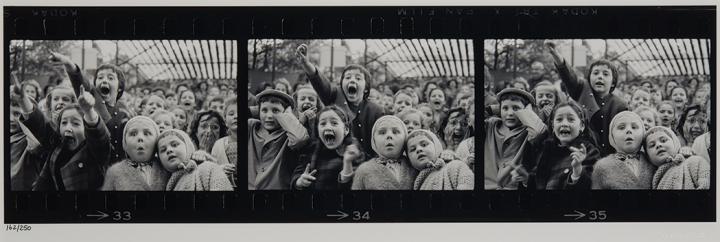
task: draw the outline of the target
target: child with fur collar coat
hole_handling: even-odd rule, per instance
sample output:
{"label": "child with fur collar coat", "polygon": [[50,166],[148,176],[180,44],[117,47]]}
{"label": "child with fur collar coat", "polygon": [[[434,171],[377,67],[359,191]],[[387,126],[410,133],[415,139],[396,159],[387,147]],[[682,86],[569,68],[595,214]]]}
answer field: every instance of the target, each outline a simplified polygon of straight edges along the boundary
{"label": "child with fur collar coat", "polygon": [[411,190],[418,172],[415,168],[412,167],[406,157],[403,156],[403,149],[407,135],[407,130],[403,122],[397,116],[387,115],[379,118],[372,127],[372,135],[371,146],[378,156],[361,164],[354,173],[352,186],[352,190]]}
{"label": "child with fur collar coat", "polygon": [[446,164],[445,159],[441,158],[442,147],[442,143],[435,134],[426,130],[420,129],[410,133],[406,142],[407,152],[410,162],[414,168],[420,171],[416,178],[413,186],[413,190],[472,190],[474,187],[474,174],[465,162],[451,159]]}
{"label": "child with fur collar coat", "polygon": [[632,189],[651,189],[652,181],[656,168],[653,164],[649,163],[641,151],[645,131],[643,122],[639,115],[629,111],[624,111],[617,114],[610,123],[609,134],[609,143],[617,152],[598,161],[594,166],[592,177],[592,189],[605,189],[609,190]]}

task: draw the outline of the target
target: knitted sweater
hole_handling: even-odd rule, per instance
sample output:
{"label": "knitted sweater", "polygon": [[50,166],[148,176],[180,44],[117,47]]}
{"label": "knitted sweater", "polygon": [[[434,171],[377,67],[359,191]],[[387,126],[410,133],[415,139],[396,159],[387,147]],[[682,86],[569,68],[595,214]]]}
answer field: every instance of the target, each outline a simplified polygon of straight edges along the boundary
{"label": "knitted sweater", "polygon": [[399,179],[396,178],[387,166],[378,162],[378,158],[374,158],[361,164],[355,172],[352,185],[352,190],[410,190],[413,188],[413,184],[418,173],[418,171],[412,167],[407,159],[401,158],[398,172],[399,174]]}
{"label": "knitted sweater", "polygon": [[671,163],[662,164],[655,173],[652,184],[654,189],[661,190],[684,190],[709,189],[710,185],[710,167],[709,163],[699,156],[691,156],[678,165]]}
{"label": "knitted sweater", "polygon": [[233,189],[231,184],[221,167],[213,162],[203,162],[195,168],[191,170],[179,170],[173,173],[168,181],[166,190],[171,191],[232,191]]}
{"label": "knitted sweater", "polygon": [[592,177],[592,189],[609,190],[636,189],[651,189],[653,176],[657,168],[646,160],[645,156],[642,154],[637,155],[640,162],[638,162],[639,175],[637,177],[624,162],[616,158],[614,154],[613,154],[599,160],[594,166]]}
{"label": "knitted sweater", "polygon": [[444,165],[440,169],[428,168],[420,171],[414,183],[413,190],[474,190],[474,175],[467,164],[459,160],[454,160]]}
{"label": "knitted sweater", "polygon": [[151,173],[151,184],[148,184],[142,174],[141,170],[137,167],[135,167],[131,161],[127,159],[112,165],[107,171],[105,175],[105,179],[101,190],[106,191],[164,191],[166,187],[170,174],[163,167],[159,161],[154,161],[150,167]]}

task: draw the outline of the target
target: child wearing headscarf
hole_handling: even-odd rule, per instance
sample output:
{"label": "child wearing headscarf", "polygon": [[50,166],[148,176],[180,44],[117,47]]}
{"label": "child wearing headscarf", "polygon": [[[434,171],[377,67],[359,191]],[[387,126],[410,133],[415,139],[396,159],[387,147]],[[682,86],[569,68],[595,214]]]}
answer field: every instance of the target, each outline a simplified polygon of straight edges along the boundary
{"label": "child wearing headscarf", "polygon": [[438,137],[430,131],[419,129],[410,133],[406,143],[407,152],[410,162],[415,169],[420,170],[413,185],[413,190],[472,190],[474,187],[474,174],[466,164],[459,160],[449,160],[446,164],[446,160],[442,159],[440,155],[443,150],[442,143]]}
{"label": "child wearing headscarf", "polygon": [[599,160],[594,166],[592,177],[592,189],[607,189],[611,190],[630,189],[651,189],[653,176],[655,172],[656,168],[653,164],[649,163],[641,151],[645,131],[642,119],[636,113],[628,111],[624,111],[617,114],[610,123],[609,130],[609,143],[617,152]]}
{"label": "child wearing headscarf", "polygon": [[104,182],[101,190],[108,191],[164,191],[170,174],[165,170],[156,157],[154,157],[157,140],[160,133],[158,125],[151,119],[145,116],[136,116],[128,121],[125,126],[123,132],[123,149],[126,154],[126,158],[121,161],[114,164],[107,170]]}
{"label": "child wearing headscarf", "polygon": [[710,165],[701,156],[691,156],[687,158],[680,154],[681,142],[677,136],[671,129],[660,126],[656,126],[647,131],[646,139],[644,143],[648,158],[653,164],[659,167],[653,176],[652,185],[652,189],[665,190],[684,190],[709,189],[710,185]]}
{"label": "child wearing headscarf", "polygon": [[158,137],[158,154],[163,167],[167,170],[172,173],[167,183],[166,190],[171,191],[232,191],[233,189],[231,184],[225,173],[212,156],[204,151],[197,151],[193,142],[185,132],[180,130],[172,129],[164,132]]}
{"label": "child wearing headscarf", "polygon": [[407,135],[407,130],[403,122],[397,116],[387,115],[379,118],[373,126],[372,131],[371,147],[377,153],[378,157],[369,160],[361,164],[354,173],[352,186],[352,190],[411,190],[418,172],[415,168],[412,167],[406,157],[403,156],[403,149]]}

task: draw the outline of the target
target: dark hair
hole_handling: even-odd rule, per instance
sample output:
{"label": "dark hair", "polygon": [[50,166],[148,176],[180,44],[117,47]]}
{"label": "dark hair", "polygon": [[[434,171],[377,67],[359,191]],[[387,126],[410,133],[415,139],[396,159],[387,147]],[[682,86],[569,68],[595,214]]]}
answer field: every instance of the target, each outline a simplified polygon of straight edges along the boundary
{"label": "dark hair", "polygon": [[93,86],[97,80],[97,76],[100,71],[108,69],[113,71],[117,75],[118,81],[118,94],[115,100],[119,100],[122,96],[124,92],[125,85],[126,79],[123,70],[118,67],[118,66],[111,64],[104,64],[97,68],[93,82]]}
{"label": "dark hair", "polygon": [[[319,117],[322,113],[326,112],[331,111],[335,112],[340,118],[349,132],[346,136],[352,136],[352,132],[351,123],[348,116],[347,115],[343,110],[335,105],[331,105],[323,108],[317,113],[317,117],[318,117],[315,122],[314,127],[317,127],[319,124]],[[315,135],[319,137],[319,133]]]}
{"label": "dark hair", "polygon": [[199,140],[197,136],[200,120],[205,116],[211,116],[207,119],[213,118],[217,119],[220,127],[219,138],[223,137],[227,135],[227,126],[225,122],[223,117],[217,112],[213,110],[209,110],[207,111],[201,112],[197,114],[192,122],[190,130],[190,136],[193,141],[195,145],[199,147]]}
{"label": "dark hair", "polygon": [[[680,136],[684,138],[684,134],[683,127],[691,111],[696,111],[694,115],[700,114],[701,113],[705,113],[705,112],[700,105],[691,105],[685,109],[680,117],[680,118],[676,127],[676,130]],[[694,142],[692,141],[686,141],[689,142]]]}
{"label": "dark hair", "polygon": [[184,93],[188,92],[192,93],[194,98],[195,98],[195,107],[193,108],[197,108],[198,99],[194,92],[191,89],[187,89],[179,94],[177,98],[177,104],[180,104],[182,96]]}
{"label": "dark hair", "polygon": [[174,92],[169,92],[165,93],[165,98],[174,97],[176,96]]}
{"label": "dark hair", "polygon": [[456,79],[451,79],[447,81],[447,85],[448,89],[450,87],[450,83],[455,83],[456,87],[459,85]]}
{"label": "dark hair", "polygon": [[165,90],[162,88],[156,88],[151,92],[155,92],[160,91],[164,94],[165,94]]}
{"label": "dark hair", "polygon": [[83,120],[83,124],[85,123],[83,118],[84,112],[80,107],[78,104],[71,104],[67,106],[66,106],[62,109],[58,115],[58,119],[56,120],[55,121],[58,128],[60,127],[60,123],[62,119],[63,115],[66,111],[73,110],[77,110],[77,111],[80,115]]}
{"label": "dark hair", "polygon": [[428,97],[425,96],[428,90],[428,86],[431,84],[433,84],[437,87],[435,88],[439,87],[437,83],[433,81],[429,81],[425,83],[423,89],[422,88],[423,101],[427,101]]}
{"label": "dark hair", "polygon": [[518,94],[512,93],[508,93],[498,97],[498,102],[501,103],[505,100],[515,101],[519,101],[520,102],[525,106],[526,106],[531,102],[527,98]]}
{"label": "dark hair", "polygon": [[368,94],[369,96],[369,91],[372,86],[372,77],[369,71],[364,67],[360,65],[356,64],[352,64],[345,66],[345,67],[342,72],[341,77],[341,84],[344,79],[346,72],[350,70],[360,70],[363,74],[365,78],[365,87],[363,95],[363,100],[367,99]]}
{"label": "dark hair", "polygon": [[[611,71],[612,76],[613,78],[609,93],[613,92],[618,82],[619,82],[618,77],[618,73],[617,69],[613,63],[608,60],[602,59],[600,59],[591,64],[588,69],[586,77],[587,82],[590,82],[590,76],[592,72],[592,69],[597,66],[607,66]],[[593,89],[593,93],[595,92]]]}
{"label": "dark hair", "polygon": [[670,92],[668,94],[668,98],[670,98],[675,89],[680,89],[684,91],[688,100],[691,100],[690,95],[687,89],[684,87],[680,85],[677,86],[670,90]]}
{"label": "dark hair", "polygon": [[668,85],[670,82],[673,82],[677,85],[675,86],[679,86],[679,84],[675,79],[671,79],[671,80],[666,81],[664,85],[663,90],[665,97],[662,98],[666,98],[669,97],[672,90],[668,91],[667,89]]}
{"label": "dark hair", "polygon": [[187,85],[183,83],[179,84],[175,87],[175,93],[178,93],[178,97],[179,96],[182,94],[179,92],[179,88],[182,86],[186,88],[187,89],[189,89]]}

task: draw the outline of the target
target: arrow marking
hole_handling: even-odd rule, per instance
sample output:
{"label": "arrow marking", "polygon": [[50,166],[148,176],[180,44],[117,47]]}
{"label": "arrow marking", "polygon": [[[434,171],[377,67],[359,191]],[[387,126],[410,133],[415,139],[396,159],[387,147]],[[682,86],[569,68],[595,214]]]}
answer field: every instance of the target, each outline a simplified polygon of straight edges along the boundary
{"label": "arrow marking", "polygon": [[577,220],[586,216],[585,214],[576,210],[573,211],[576,213],[572,214],[565,214],[564,217],[575,217],[574,220]]}
{"label": "arrow marking", "polygon": [[97,220],[101,220],[108,217],[109,215],[103,212],[99,211],[96,211],[101,214],[88,214],[85,216],[90,217],[98,217]]}
{"label": "arrow marking", "polygon": [[338,217],[337,220],[341,220],[349,216],[348,215],[348,214],[338,210],[337,212],[340,214],[328,214],[325,216],[330,217]]}

